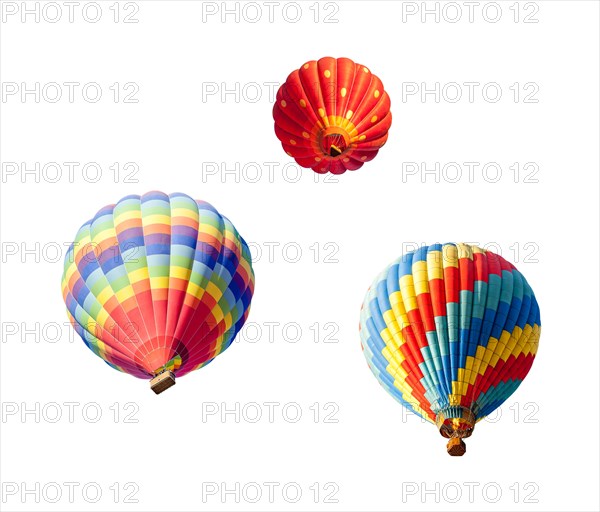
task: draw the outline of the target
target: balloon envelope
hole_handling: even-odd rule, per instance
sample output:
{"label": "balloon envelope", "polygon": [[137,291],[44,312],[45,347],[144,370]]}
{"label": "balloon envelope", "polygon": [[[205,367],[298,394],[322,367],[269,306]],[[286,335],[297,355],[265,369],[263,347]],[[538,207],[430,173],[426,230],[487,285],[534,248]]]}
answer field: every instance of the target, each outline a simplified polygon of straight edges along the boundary
{"label": "balloon envelope", "polygon": [[360,333],[362,347],[370,369],[383,387],[406,408],[431,422],[435,422],[445,437],[468,437],[475,423],[496,409],[515,391],[529,371],[537,350],[540,333],[540,311],[532,290],[522,274],[504,258],[489,251],[464,244],[435,244],[404,255],[389,266],[376,278],[366,295],[361,312]]}
{"label": "balloon envelope", "polygon": [[380,79],[366,67],[346,58],[325,57],[317,61],[310,61],[291,73],[278,91],[273,111],[275,123],[275,132],[287,154],[295,159],[301,167],[311,168],[318,173],[342,174],[347,170],[356,170],[366,162],[372,160],[386,141],[391,124],[390,99]]}
{"label": "balloon envelope", "polygon": [[206,365],[229,346],[247,318],[254,287],[254,277],[248,247],[231,222],[208,203],[195,200],[185,194],[150,192],[142,196],[132,195],[124,197],[117,204],[106,206],[80,228],[65,257],[62,291],[72,325],[90,349],[114,368],[140,378],[151,378],[167,370],[179,376]]}

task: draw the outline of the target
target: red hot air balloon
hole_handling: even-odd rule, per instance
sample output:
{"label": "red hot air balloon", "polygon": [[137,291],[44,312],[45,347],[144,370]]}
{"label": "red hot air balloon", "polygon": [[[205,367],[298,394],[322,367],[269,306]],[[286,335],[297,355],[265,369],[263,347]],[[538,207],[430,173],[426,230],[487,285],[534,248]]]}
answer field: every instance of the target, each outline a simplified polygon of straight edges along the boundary
{"label": "red hot air balloon", "polygon": [[310,61],[291,73],[284,84],[279,88],[273,111],[275,123],[275,132],[287,154],[293,157],[300,166],[313,169],[317,173],[343,174],[346,170],[357,170],[367,161],[372,160],[386,141],[391,123],[390,98],[384,90],[381,80],[366,67],[346,58],[325,57],[317,61]]}

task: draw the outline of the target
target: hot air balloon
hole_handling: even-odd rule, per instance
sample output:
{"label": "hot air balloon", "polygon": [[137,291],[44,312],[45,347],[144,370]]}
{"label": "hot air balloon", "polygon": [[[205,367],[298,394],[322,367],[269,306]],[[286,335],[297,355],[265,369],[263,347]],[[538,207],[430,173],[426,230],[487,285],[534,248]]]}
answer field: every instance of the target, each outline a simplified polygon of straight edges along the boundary
{"label": "hot air balloon", "polygon": [[254,287],[254,276],[248,247],[231,222],[207,202],[195,200],[183,193],[165,194],[157,191],[141,195],[128,195],[115,204],[104,207],[90,220],[82,225],[65,257],[62,290],[71,324],[87,346],[111,367],[139,378],[151,380],[151,388],[158,394],[174,384],[176,378],[203,367],[229,347],[247,318]]}
{"label": "hot air balloon", "polygon": [[390,98],[384,90],[381,80],[366,67],[346,58],[325,57],[317,61],[309,61],[298,70],[293,71],[278,91],[273,111],[275,123],[275,132],[287,154],[295,159],[300,166],[313,169],[317,173],[341,174],[348,170],[358,170],[365,162],[373,159],[386,141],[391,123]]}
{"label": "hot air balloon", "polygon": [[463,455],[466,449],[463,439],[471,435],[476,423],[501,405],[518,387],[529,371],[536,355],[540,333],[540,311],[532,290],[522,274],[501,256],[475,246],[448,243],[433,245],[405,254],[390,265],[376,278],[366,295],[361,312],[360,335],[363,352],[370,368],[382,387],[407,409],[435,424],[442,436],[449,438],[447,448],[449,455]]}

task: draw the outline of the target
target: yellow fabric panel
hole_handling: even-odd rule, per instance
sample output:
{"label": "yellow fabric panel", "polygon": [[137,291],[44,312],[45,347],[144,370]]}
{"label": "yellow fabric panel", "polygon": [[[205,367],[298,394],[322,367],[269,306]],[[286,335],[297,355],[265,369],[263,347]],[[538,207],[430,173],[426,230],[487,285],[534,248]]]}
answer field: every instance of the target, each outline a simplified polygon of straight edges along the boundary
{"label": "yellow fabric panel", "polygon": [[443,279],[443,272],[442,251],[432,251],[427,254],[427,273],[430,280],[437,279]]}
{"label": "yellow fabric panel", "polygon": [[155,290],[161,289],[165,289],[169,287],[169,277],[167,276],[162,276],[158,277],[150,277],[150,284],[152,289]]}
{"label": "yellow fabric panel", "polygon": [[394,381],[393,385],[402,392],[403,396],[403,397],[407,395],[411,398],[407,399],[405,398],[408,402],[414,401],[414,397],[412,397],[412,388],[405,381],[402,377],[400,374],[400,379],[396,379],[394,375]]}
{"label": "yellow fabric panel", "polygon": [[[107,240],[111,240],[114,239],[114,245],[117,246],[118,244],[116,237],[116,232],[115,227],[111,225],[112,226],[108,226],[101,231],[95,233],[92,240],[94,244],[101,244]],[[115,251],[116,253],[116,248]]]}
{"label": "yellow fabric panel", "polygon": [[393,306],[396,304],[404,302],[403,301],[402,296],[400,291],[396,291],[389,295],[390,304]]}
{"label": "yellow fabric panel", "polygon": [[[399,301],[392,303],[392,310],[394,314],[395,319],[398,324],[400,330],[404,329],[405,327],[409,325],[409,321],[404,304],[403,300],[402,300],[401,296]],[[400,294],[400,292],[396,292],[393,295],[401,295]]]}
{"label": "yellow fabric panel", "polygon": [[97,296],[96,296],[99,303],[103,305],[112,297],[113,293],[114,293],[110,285],[107,284]]}
{"label": "yellow fabric panel", "polygon": [[[485,361],[481,362],[478,372],[480,375],[484,375],[484,374],[486,370],[489,365],[489,361]],[[490,358],[491,357],[491,353],[489,353]],[[488,354],[487,350],[486,349],[486,354]],[[484,360],[485,358],[485,353],[484,355]]]}
{"label": "yellow fabric panel", "polygon": [[477,360],[477,363],[474,356],[467,356],[465,366],[466,370],[465,381],[466,382],[472,385],[474,384],[477,373],[475,369],[475,365],[480,363]]}
{"label": "yellow fabric panel", "polygon": [[509,343],[511,334],[507,331],[503,330],[499,339],[495,350],[495,354],[499,357],[502,355],[508,343]]}
{"label": "yellow fabric panel", "polygon": [[467,258],[471,260],[473,259],[473,250],[472,246],[463,243],[459,243],[458,245],[457,243],[458,255],[459,259]]}
{"label": "yellow fabric panel", "polygon": [[389,364],[388,363],[388,368],[394,369],[399,367],[398,363],[395,359],[393,355],[393,353],[388,347],[384,347],[384,348],[381,353]]}
{"label": "yellow fabric panel", "polygon": [[452,395],[449,396],[449,404],[452,405],[460,405],[461,399],[462,397],[460,392],[459,394],[459,387],[458,383],[454,381],[453,383],[452,381]]}
{"label": "yellow fabric panel", "polygon": [[429,286],[427,268],[427,263],[424,261],[419,261],[412,264],[413,280],[416,294],[418,295],[429,292]]}
{"label": "yellow fabric panel", "polygon": [[386,348],[393,352],[398,350],[399,346],[394,338],[390,333],[388,329],[384,329],[384,331],[382,331],[381,336],[383,340],[386,344]]}
{"label": "yellow fabric panel", "polygon": [[404,341],[401,334],[401,328],[396,319],[393,311],[389,310],[382,315],[387,326],[387,330],[391,336],[394,341],[396,346],[402,345]]}
{"label": "yellow fabric panel", "polygon": [[139,268],[128,273],[129,279],[131,283],[132,284],[137,283],[144,280],[149,278],[148,267],[146,266],[142,266],[144,267]]}
{"label": "yellow fabric panel", "polygon": [[224,318],[222,309],[217,305],[216,304],[212,311],[214,318],[217,323],[221,322]]}
{"label": "yellow fabric panel", "polygon": [[[394,364],[390,363],[387,368],[387,370],[392,377],[398,381],[403,382],[406,378],[408,374],[402,367],[398,365],[394,361]],[[409,387],[408,384],[404,384],[405,387]],[[411,391],[412,393],[412,388]]]}
{"label": "yellow fabric panel", "polygon": [[496,347],[498,343],[498,341],[496,338],[490,337],[486,348],[486,352],[484,355],[484,361],[492,366],[495,366],[495,363],[492,363]]}
{"label": "yellow fabric panel", "polygon": [[198,212],[190,208],[186,207],[180,207],[178,208],[172,207],[172,217],[182,217],[191,219],[197,221],[199,218]]}
{"label": "yellow fabric panel", "polygon": [[404,362],[405,358],[400,349],[391,344],[383,348],[382,353],[388,362],[393,364],[399,366]]}
{"label": "yellow fabric panel", "polygon": [[134,292],[131,286],[130,285],[126,285],[120,290],[115,293],[115,296],[120,304],[121,304],[126,300],[134,296]]}
{"label": "yellow fabric panel", "polygon": [[510,356],[510,355],[514,353],[515,349],[516,345],[517,347],[518,339],[513,335],[511,335],[501,355],[502,360],[506,362]]}
{"label": "yellow fabric panel", "polygon": [[454,381],[453,384],[453,392],[454,394],[458,394],[462,396],[464,396],[466,392],[466,370],[463,368],[459,368],[458,371],[457,379],[456,383],[457,385],[456,389],[459,391],[456,393],[454,393]]}
{"label": "yellow fabric panel", "polygon": [[74,273],[78,272],[78,270],[76,264],[72,263],[71,263],[67,269],[64,275],[65,276],[64,283],[68,283],[73,275]]}
{"label": "yellow fabric panel", "polygon": [[141,209],[127,209],[119,213],[121,214],[116,215],[113,209],[113,221],[115,225],[119,225],[123,222],[133,220],[141,220],[142,218]]}
{"label": "yellow fabric panel", "polygon": [[191,305],[191,301],[190,303],[187,302],[191,295],[192,296],[196,298],[200,298],[204,292],[204,288],[202,288],[196,284],[190,281],[188,284],[186,298],[186,304]]}
{"label": "yellow fabric panel", "polygon": [[160,214],[154,213],[156,214],[145,214],[143,218],[143,222],[144,226],[147,226],[155,224],[159,224],[169,226],[171,225],[171,216],[169,215]]}
{"label": "yellow fabric panel", "polygon": [[222,236],[222,235],[221,231],[217,228],[211,225],[200,222],[199,226],[199,231],[200,233],[209,235],[217,239],[217,240],[221,240]]}
{"label": "yellow fabric panel", "polygon": [[209,283],[208,281],[206,288],[206,292],[208,293],[217,301],[221,298],[222,294],[221,290],[216,286],[216,284],[211,281]]}
{"label": "yellow fabric panel", "polygon": [[447,268],[452,267],[458,268],[458,248],[453,245],[444,245],[443,248],[443,268]]}
{"label": "yellow fabric panel", "polygon": [[101,308],[98,313],[96,318],[96,322],[103,327],[106,326],[107,322],[110,317],[110,316],[107,311],[103,308]]}
{"label": "yellow fabric panel", "polygon": [[417,308],[417,303],[415,294],[415,290],[412,275],[405,275],[400,278],[400,286],[404,305],[407,312],[409,312]]}
{"label": "yellow fabric panel", "polygon": [[191,269],[189,269],[185,267],[175,266],[171,266],[170,269],[170,276],[174,278],[181,279],[187,281],[191,273]]}

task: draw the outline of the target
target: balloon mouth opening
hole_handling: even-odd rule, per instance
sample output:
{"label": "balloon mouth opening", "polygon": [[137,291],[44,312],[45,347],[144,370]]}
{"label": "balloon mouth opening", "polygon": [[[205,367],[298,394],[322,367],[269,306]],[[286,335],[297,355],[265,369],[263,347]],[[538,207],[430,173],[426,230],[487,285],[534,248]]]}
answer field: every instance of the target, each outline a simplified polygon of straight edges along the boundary
{"label": "balloon mouth opening", "polygon": [[338,127],[329,127],[323,131],[321,138],[321,149],[324,154],[332,158],[340,157],[349,148],[349,138],[346,132]]}
{"label": "balloon mouth opening", "polygon": [[466,446],[463,439],[471,436],[475,427],[476,417],[471,409],[461,406],[450,406],[440,411],[436,416],[436,424],[441,435],[449,440],[447,444],[447,452],[452,456],[462,456],[466,451]]}

